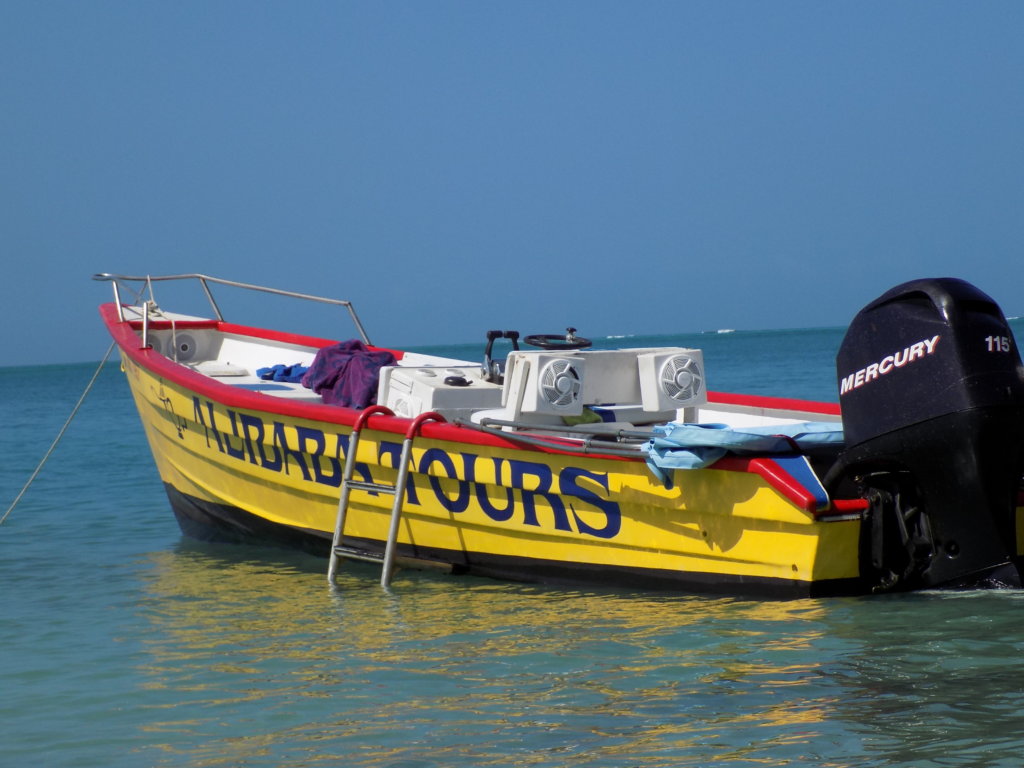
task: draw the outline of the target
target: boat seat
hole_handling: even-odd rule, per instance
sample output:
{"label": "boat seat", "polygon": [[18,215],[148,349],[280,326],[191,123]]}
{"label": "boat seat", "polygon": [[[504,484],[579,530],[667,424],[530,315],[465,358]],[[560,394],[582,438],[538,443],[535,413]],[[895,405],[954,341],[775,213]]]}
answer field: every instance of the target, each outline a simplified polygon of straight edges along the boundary
{"label": "boat seat", "polygon": [[246,368],[242,366],[228,362],[222,362],[215,360],[206,360],[189,365],[197,372],[212,377],[241,377],[250,375],[250,371]]}
{"label": "boat seat", "polygon": [[276,382],[249,376],[235,378],[225,383],[239,389],[287,399],[312,403],[323,403],[323,397],[298,383],[286,382]]}

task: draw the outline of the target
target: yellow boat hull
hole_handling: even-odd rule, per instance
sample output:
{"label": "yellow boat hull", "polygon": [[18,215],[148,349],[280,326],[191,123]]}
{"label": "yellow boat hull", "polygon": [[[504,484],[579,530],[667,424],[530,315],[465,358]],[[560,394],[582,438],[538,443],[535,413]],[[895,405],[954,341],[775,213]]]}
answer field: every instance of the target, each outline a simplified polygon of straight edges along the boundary
{"label": "yellow boat hull", "polygon": [[[528,581],[601,583],[628,586],[660,586],[787,595],[856,591],[859,576],[860,520],[856,514],[823,519],[786,496],[758,473],[714,468],[687,471],[671,491],[658,482],[643,462],[437,438],[428,432],[414,443],[410,478],[398,534],[399,554],[449,564],[457,570]],[[195,536],[263,539],[293,544],[327,554],[333,530],[352,427],[343,423],[297,417],[272,409],[236,408],[159,375],[129,357],[122,363],[158,469],[183,530]],[[345,539],[378,551],[386,540],[393,498],[385,494],[356,490],[351,493]],[[373,420],[359,442],[355,477],[375,483],[395,483],[401,434],[375,429]]]}

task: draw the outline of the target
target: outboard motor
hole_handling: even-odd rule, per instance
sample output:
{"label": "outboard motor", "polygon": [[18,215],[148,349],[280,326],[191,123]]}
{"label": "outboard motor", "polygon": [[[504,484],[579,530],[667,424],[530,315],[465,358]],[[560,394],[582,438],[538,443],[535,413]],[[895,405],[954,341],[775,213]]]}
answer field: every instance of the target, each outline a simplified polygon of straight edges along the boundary
{"label": "outboard motor", "polygon": [[944,586],[1021,586],[1017,557],[1016,505],[1024,464],[1024,376],[1020,355],[1003,313],[991,298],[970,284],[952,277],[912,281],[893,288],[861,310],[848,329],[837,356],[837,373],[846,447],[826,482],[832,487],[852,482],[870,501],[862,538],[862,572],[876,591]]}

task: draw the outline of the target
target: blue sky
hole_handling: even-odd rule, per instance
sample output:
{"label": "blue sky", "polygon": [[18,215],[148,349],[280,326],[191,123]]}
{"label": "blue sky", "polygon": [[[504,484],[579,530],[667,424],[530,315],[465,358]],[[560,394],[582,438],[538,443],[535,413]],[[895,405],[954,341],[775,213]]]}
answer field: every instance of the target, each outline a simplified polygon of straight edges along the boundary
{"label": "blue sky", "polygon": [[[587,335],[845,325],[861,306],[897,282],[946,274],[970,280],[994,297],[1009,315],[1024,314],[1024,4],[1017,2],[514,2],[141,2],[9,0],[0,5],[0,240],[7,275],[0,290],[0,363],[7,365],[99,360],[108,344],[94,308],[110,295],[91,273],[164,274],[194,272],[353,300],[376,343],[397,346],[480,340],[488,327],[553,333],[572,323]],[[300,308],[260,312],[241,299],[235,320],[275,323],[297,319]]]}

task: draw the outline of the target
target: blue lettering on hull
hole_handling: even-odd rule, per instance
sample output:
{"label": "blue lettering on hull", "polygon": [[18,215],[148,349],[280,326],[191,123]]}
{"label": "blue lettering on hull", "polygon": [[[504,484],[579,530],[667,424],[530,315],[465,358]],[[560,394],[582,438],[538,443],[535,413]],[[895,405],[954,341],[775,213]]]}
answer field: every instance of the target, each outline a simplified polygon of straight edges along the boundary
{"label": "blue lettering on hull", "polygon": [[[617,502],[610,500],[607,474],[566,465],[555,474],[549,465],[525,460],[485,457],[466,452],[452,453],[433,447],[422,453],[407,484],[406,499],[409,506],[421,506],[419,494],[424,493],[449,513],[461,514],[473,507],[496,523],[518,522],[526,525],[606,539],[613,539],[621,531],[621,511]],[[241,462],[330,487],[339,487],[349,443],[349,434],[328,433],[313,427],[292,427],[276,421],[268,425],[260,417],[227,409],[219,413],[212,402],[193,397],[193,417],[203,430],[207,448]],[[395,467],[400,459],[402,444],[394,441],[379,442],[378,465]],[[359,461],[354,470],[363,481],[374,482],[371,466]],[[482,466],[497,479],[494,484],[477,481]],[[456,481],[454,485],[444,483],[445,479]],[[500,483],[507,476],[508,486]]]}

